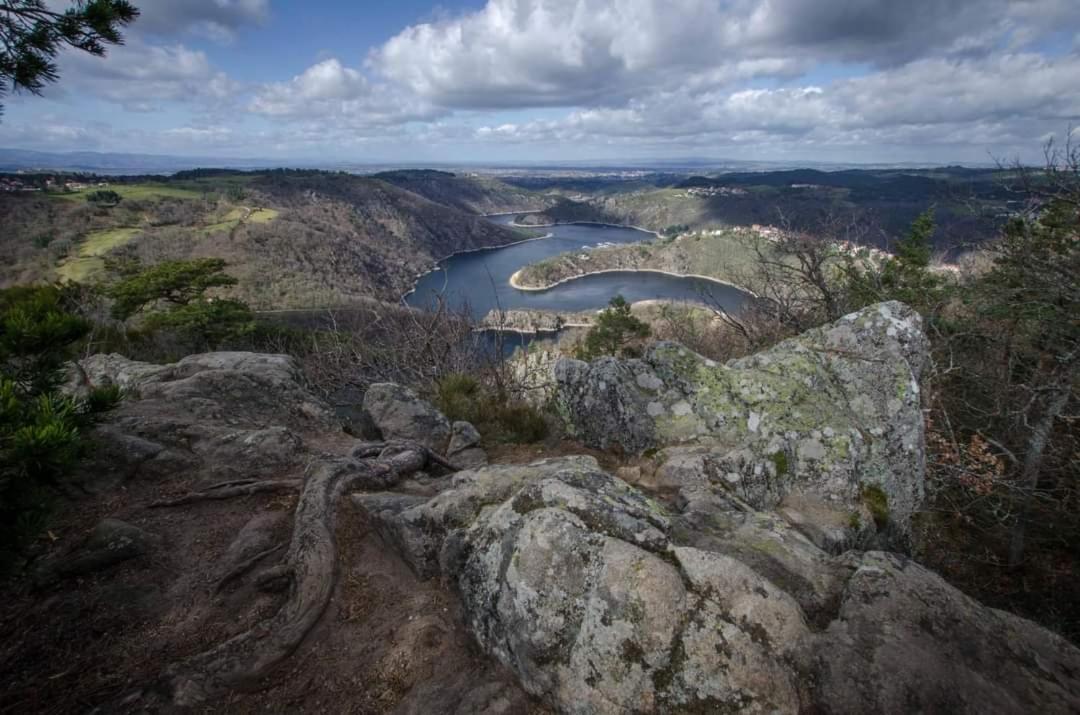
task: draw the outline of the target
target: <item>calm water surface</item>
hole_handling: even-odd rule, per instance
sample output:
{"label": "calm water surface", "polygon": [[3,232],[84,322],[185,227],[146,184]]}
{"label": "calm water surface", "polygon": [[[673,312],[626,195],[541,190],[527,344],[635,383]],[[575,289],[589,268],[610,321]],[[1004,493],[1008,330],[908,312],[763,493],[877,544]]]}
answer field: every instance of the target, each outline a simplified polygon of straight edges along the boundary
{"label": "calm water surface", "polygon": [[[442,262],[437,269],[421,278],[414,292],[406,297],[406,303],[416,307],[429,307],[437,295],[443,295],[454,308],[468,307],[476,318],[482,318],[492,309],[542,309],[564,311],[600,309],[614,296],[620,294],[630,302],[652,299],[662,299],[694,302],[717,301],[730,310],[737,310],[747,295],[738,289],[702,279],[677,277],[645,272],[617,272],[580,277],[544,291],[520,291],[508,285],[510,276],[525,265],[568,251],[584,251],[601,244],[617,244],[648,240],[653,235],[636,229],[595,224],[565,224],[536,230],[553,233],[552,237],[520,243],[515,245],[456,255]],[[514,216],[493,216],[489,220],[508,225]]]}

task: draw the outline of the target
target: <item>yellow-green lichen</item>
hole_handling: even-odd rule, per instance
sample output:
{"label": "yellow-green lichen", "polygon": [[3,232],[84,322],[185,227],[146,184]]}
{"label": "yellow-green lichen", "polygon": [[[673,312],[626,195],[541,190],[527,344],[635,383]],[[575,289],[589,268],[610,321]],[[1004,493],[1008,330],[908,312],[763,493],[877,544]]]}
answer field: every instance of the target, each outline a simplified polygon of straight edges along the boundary
{"label": "yellow-green lichen", "polygon": [[886,493],[877,485],[869,484],[862,487],[861,494],[862,502],[866,505],[878,529],[884,528],[889,519],[889,514],[888,499]]}
{"label": "yellow-green lichen", "polygon": [[778,450],[770,455],[770,459],[774,465],[776,477],[782,477],[789,473],[789,464],[787,454],[782,450]]}

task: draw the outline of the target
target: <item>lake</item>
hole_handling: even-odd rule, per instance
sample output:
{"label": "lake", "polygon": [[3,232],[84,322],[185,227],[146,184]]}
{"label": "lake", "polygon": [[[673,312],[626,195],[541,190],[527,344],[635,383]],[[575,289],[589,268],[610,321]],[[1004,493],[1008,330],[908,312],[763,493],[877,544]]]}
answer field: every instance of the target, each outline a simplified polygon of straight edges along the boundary
{"label": "lake", "polygon": [[[478,320],[494,308],[548,310],[569,312],[604,308],[614,295],[622,295],[628,302],[655,299],[695,302],[704,302],[704,296],[735,312],[747,295],[737,288],[699,278],[673,276],[649,272],[622,271],[585,276],[565,282],[545,291],[523,291],[511,287],[508,280],[518,270],[527,265],[563,252],[586,250],[601,244],[621,244],[653,239],[653,234],[631,228],[596,224],[562,224],[535,230],[554,234],[548,238],[533,240],[503,247],[458,254],[441,262],[437,269],[420,278],[414,291],[404,299],[413,307],[430,307],[436,295],[442,295],[455,310],[467,307]],[[511,224],[514,215],[488,217],[493,222]]]}

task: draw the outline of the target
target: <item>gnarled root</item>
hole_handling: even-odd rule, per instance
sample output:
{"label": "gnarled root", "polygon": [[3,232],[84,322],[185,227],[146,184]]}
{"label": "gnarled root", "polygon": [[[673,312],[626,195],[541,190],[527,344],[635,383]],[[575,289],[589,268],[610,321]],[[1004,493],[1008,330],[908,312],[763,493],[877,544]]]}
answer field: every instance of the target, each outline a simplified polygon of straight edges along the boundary
{"label": "gnarled root", "polygon": [[148,508],[174,507],[202,501],[226,499],[266,492],[299,491],[303,485],[302,480],[290,479],[283,480],[241,480],[234,482],[225,482],[212,486],[201,492],[193,492],[177,498],[157,501],[149,504]]}
{"label": "gnarled root", "polygon": [[223,575],[216,584],[215,591],[220,591],[228,584],[234,580],[242,576],[252,569],[263,559],[277,552],[286,546],[284,542],[273,547],[260,552],[242,562]]}
{"label": "gnarled root", "polygon": [[[345,492],[358,488],[386,489],[406,475],[421,469],[433,461],[431,451],[419,446],[391,445],[373,459],[339,459],[319,462],[310,469],[302,488],[295,511],[293,534],[283,562],[262,572],[257,578],[261,588],[286,584],[288,591],[286,601],[274,615],[250,629],[209,650],[175,664],[165,671],[163,685],[168,689],[175,705],[191,706],[229,690],[252,685],[268,674],[294,651],[321,617],[331,597],[336,582],[337,558],[334,534],[337,505]],[[251,487],[261,482],[244,485],[225,486],[215,492]]]}

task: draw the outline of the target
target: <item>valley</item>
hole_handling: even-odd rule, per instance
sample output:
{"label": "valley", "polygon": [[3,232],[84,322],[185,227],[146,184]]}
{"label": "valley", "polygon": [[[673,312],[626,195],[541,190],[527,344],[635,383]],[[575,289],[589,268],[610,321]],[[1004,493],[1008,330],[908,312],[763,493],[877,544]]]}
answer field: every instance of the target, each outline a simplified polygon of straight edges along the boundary
{"label": "valley", "polygon": [[847,715],[1080,713],[1080,112],[1080,2],[1051,0],[892,3],[843,0],[415,0],[393,3],[260,0],[0,0],[0,715],[256,715]]}
{"label": "valley", "polygon": [[465,182],[472,192],[446,205],[379,179],[312,171],[283,171],[259,173],[194,171],[168,178],[111,177],[106,184],[121,197],[116,205],[97,205],[87,200],[88,190],[0,193],[0,234],[6,259],[0,269],[0,285],[59,279],[90,283],[104,279],[105,260],[137,259],[146,264],[169,260],[210,257],[226,259],[239,283],[229,294],[261,309],[312,308],[345,304],[363,297],[394,302],[411,287],[416,275],[429,269],[436,261],[459,251],[509,244],[532,234],[484,221],[472,207],[519,206],[520,190],[494,183]]}

